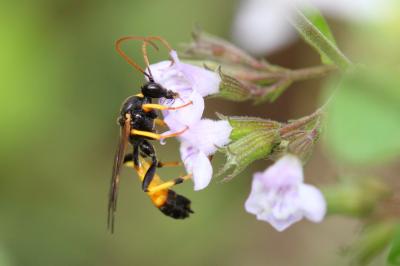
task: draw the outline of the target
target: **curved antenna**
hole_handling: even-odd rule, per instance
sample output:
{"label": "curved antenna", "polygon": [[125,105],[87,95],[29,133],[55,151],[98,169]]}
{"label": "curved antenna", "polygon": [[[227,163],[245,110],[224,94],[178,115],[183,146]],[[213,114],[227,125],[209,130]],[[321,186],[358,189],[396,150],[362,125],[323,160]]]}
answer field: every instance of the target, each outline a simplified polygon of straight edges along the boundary
{"label": "curved antenna", "polygon": [[[146,41],[144,41],[142,45],[142,51],[145,63],[147,67],[147,69],[149,73],[150,77],[153,77],[152,73],[150,69],[150,65],[148,57],[147,48],[148,42]],[[149,81],[154,81],[153,79]]]}
{"label": "curved antenna", "polygon": [[[146,40],[152,41],[150,40],[156,40],[160,42],[161,42],[162,45],[167,48],[170,53],[173,50],[171,46],[165,39],[160,36],[148,36],[150,37],[146,37]],[[170,58],[173,63],[174,61],[174,59],[169,55]]]}
{"label": "curved antenna", "polygon": [[[128,40],[141,40],[145,43],[149,43],[158,51],[158,47],[151,40],[147,40],[147,38],[146,37],[136,36],[126,36],[120,38],[115,42],[115,46],[118,53],[131,65],[136,69],[142,73],[151,81],[153,80],[152,76],[145,72],[142,67],[141,67],[124,52],[121,48],[121,43]],[[144,53],[145,61],[146,62],[148,62],[147,54],[146,52],[146,56]]]}
{"label": "curved antenna", "polygon": [[[147,47],[148,43],[153,44],[155,44],[150,41],[152,40],[156,40],[160,41],[163,46],[167,48],[170,53],[173,50],[170,44],[163,38],[159,36],[148,36],[150,37],[146,37],[146,41],[143,42],[142,47],[142,51],[144,58],[144,60],[147,66],[147,68],[151,77],[152,77],[152,74],[150,68],[150,63],[148,58]],[[173,65],[175,62],[174,58],[169,54],[169,57],[172,62]]]}

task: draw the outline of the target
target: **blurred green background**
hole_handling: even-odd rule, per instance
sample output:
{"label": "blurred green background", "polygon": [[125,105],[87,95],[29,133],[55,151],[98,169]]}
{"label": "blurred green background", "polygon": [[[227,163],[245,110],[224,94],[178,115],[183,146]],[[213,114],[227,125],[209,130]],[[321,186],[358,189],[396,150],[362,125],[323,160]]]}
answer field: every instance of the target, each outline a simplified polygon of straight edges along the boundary
{"label": "blurred green background", "polygon": [[[353,220],[333,217],[320,224],[302,222],[282,233],[275,232],[269,225],[258,221],[244,211],[243,204],[250,190],[251,172],[266,168],[266,163],[260,162],[231,182],[222,184],[216,180],[205,191],[193,192],[191,184],[184,184],[178,190],[191,199],[195,214],[184,222],[167,218],[154,208],[145,194],[141,192],[139,182],[134,173],[125,168],[122,178],[115,234],[110,236],[106,228],[106,210],[109,181],[118,132],[116,120],[121,102],[128,96],[137,92],[143,78],[118,56],[114,49],[114,41],[122,35],[162,35],[175,47],[190,40],[190,33],[195,23],[211,33],[228,38],[236,5],[230,0],[214,1],[148,1],[38,0],[34,1],[7,1],[0,4],[0,85],[1,149],[0,172],[0,266],[31,265],[282,265],[335,265],[342,260],[338,253],[339,248],[353,238],[358,226]],[[207,101],[207,116],[213,117],[215,111],[227,114],[259,115],[281,120],[297,117],[310,113],[317,107],[319,81],[310,81],[294,86],[275,103],[252,107],[249,103],[234,104],[215,99]],[[270,57],[271,61],[290,67],[318,64],[319,56],[303,43],[299,42]],[[321,151],[317,150],[306,171],[312,182],[318,178],[317,184],[328,183],[336,171]],[[157,145],[159,157],[166,161],[178,159],[177,142],[171,141],[165,146]],[[174,177],[182,171],[163,170],[159,171],[164,178]],[[140,58],[139,46],[132,43],[129,47],[130,55]],[[153,61],[166,57],[165,52],[151,57]]]}

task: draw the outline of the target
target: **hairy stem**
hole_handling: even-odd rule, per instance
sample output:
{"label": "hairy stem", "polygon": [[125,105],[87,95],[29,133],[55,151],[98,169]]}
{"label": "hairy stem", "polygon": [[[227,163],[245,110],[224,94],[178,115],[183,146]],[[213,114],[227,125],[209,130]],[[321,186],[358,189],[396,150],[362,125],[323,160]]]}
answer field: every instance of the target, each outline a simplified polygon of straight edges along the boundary
{"label": "hairy stem", "polygon": [[326,76],[328,74],[338,69],[336,67],[332,65],[320,65],[322,66],[317,66],[300,69],[288,71],[287,76],[293,81],[299,81],[312,79]]}

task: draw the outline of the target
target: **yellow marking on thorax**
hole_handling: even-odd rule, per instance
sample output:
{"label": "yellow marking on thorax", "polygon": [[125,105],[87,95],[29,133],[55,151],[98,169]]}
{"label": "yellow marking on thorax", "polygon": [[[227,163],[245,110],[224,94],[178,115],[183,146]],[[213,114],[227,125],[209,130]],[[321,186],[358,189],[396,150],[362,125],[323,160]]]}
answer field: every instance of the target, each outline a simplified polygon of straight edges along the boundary
{"label": "yellow marking on thorax", "polygon": [[134,95],[141,98],[142,98],[145,96],[141,93],[138,94]]}

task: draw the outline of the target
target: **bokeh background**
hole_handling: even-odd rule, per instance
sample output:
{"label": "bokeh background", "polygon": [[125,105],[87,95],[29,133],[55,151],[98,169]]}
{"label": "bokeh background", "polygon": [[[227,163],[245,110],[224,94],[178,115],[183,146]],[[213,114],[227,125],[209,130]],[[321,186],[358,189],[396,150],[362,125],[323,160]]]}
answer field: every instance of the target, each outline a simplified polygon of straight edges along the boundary
{"label": "bokeh background", "polygon": [[[258,162],[228,184],[215,180],[207,189],[194,193],[190,181],[177,189],[192,200],[195,213],[190,219],[178,221],[167,218],[154,208],[140,188],[140,184],[135,174],[127,169],[123,171],[115,235],[110,235],[106,227],[107,194],[118,131],[116,120],[121,102],[129,95],[137,93],[143,80],[114,50],[114,41],[122,35],[162,35],[176,48],[181,43],[190,41],[190,33],[196,23],[209,32],[230,39],[232,20],[238,8],[237,2],[226,0],[182,1],[148,1],[38,0],[34,1],[2,1],[0,11],[0,116],[1,120],[0,141],[1,145],[0,176],[0,266],[105,265],[340,265],[345,261],[340,250],[354,238],[361,227],[356,220],[338,217],[328,217],[322,224],[312,224],[304,220],[282,233],[275,232],[268,224],[260,222],[244,211],[243,204],[250,190],[252,172],[266,168],[267,162]],[[320,86],[325,80],[314,80],[294,85],[274,103],[255,106],[248,102],[238,104],[216,99],[208,100],[206,116],[215,117],[214,112],[235,115],[256,115],[283,121],[311,113],[320,103]],[[300,40],[268,56],[271,62],[292,68],[319,65],[319,56]],[[309,182],[319,185],[332,183],[339,170],[321,144],[305,170]],[[345,51],[352,52],[353,48],[348,39],[352,31],[346,22],[329,20],[336,36]],[[173,139],[165,146],[157,145],[159,157],[167,161],[179,158],[177,144]],[[175,177],[184,170],[163,169],[158,172],[165,178]],[[132,57],[140,58],[139,45],[132,42],[127,49]],[[161,52],[151,57],[154,62],[167,56]],[[222,156],[216,156],[215,169],[221,165]]]}

